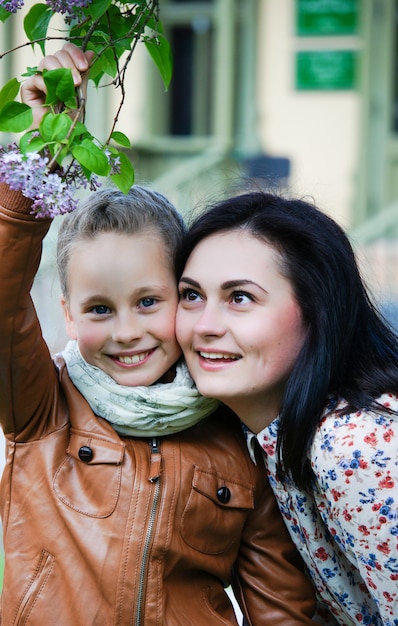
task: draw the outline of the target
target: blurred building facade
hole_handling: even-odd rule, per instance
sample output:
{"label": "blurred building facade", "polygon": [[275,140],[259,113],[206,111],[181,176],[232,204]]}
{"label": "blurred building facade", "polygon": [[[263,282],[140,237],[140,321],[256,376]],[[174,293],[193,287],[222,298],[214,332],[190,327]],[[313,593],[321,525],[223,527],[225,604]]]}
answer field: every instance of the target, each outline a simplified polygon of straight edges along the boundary
{"label": "blurred building facade", "polygon": [[[395,316],[398,283],[398,0],[176,0],[160,0],[160,15],[174,54],[174,74],[168,93],[144,48],[137,51],[128,71],[126,101],[117,128],[129,136],[134,148],[128,153],[135,167],[137,182],[150,184],[165,193],[186,216],[203,203],[249,188],[249,178],[258,187],[271,188],[302,197],[309,197],[347,229],[363,265],[364,275],[375,295],[387,305],[389,315]],[[98,138],[109,126],[121,96],[116,90],[102,89],[89,95],[87,124]],[[25,48],[17,59],[5,56],[0,63],[1,82],[40,60]],[[0,30],[1,49],[7,49],[23,40],[22,23],[8,21]],[[37,279],[39,307],[48,316],[48,281]],[[52,267],[54,235],[50,234],[43,266]],[[55,278],[52,291],[58,297]],[[51,312],[51,326],[54,333],[54,319]],[[51,335],[48,341],[58,347]]]}

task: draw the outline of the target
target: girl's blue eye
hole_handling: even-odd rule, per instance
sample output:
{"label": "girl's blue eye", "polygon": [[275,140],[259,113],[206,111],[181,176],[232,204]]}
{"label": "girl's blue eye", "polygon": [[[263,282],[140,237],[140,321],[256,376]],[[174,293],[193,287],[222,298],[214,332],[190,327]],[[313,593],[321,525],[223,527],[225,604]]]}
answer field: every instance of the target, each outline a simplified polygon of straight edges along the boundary
{"label": "girl's blue eye", "polygon": [[104,305],[97,305],[92,308],[92,312],[98,315],[103,315],[108,314],[110,313],[110,309],[108,306]]}
{"label": "girl's blue eye", "polygon": [[156,303],[156,299],[152,297],[145,297],[147,298],[143,298],[140,302],[140,305],[145,308],[151,307],[152,306]]}

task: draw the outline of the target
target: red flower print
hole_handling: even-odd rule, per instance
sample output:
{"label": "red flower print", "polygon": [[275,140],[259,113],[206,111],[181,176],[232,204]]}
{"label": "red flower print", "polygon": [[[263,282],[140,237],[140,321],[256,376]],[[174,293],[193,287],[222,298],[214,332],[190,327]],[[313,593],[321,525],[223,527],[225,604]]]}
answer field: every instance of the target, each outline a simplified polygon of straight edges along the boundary
{"label": "red flower print", "polygon": [[346,510],[344,510],[343,514],[344,518],[346,521],[350,521],[352,519],[352,515]]}
{"label": "red flower print", "polygon": [[368,581],[368,585],[370,588],[377,589],[377,587],[375,583],[370,579],[368,577],[367,583]]}
{"label": "red flower print", "polygon": [[387,475],[384,479],[379,482],[379,486],[382,488],[386,488],[390,489],[394,488],[395,483],[391,476]]}
{"label": "red flower print", "polygon": [[383,434],[383,438],[386,442],[390,442],[394,434],[393,430],[391,429],[388,430],[388,431]]}
{"label": "red flower print", "polygon": [[274,456],[275,452],[275,447],[272,445],[268,445],[264,444],[262,445],[264,452],[265,450],[266,454],[270,456]]}
{"label": "red flower print", "polygon": [[358,530],[365,536],[369,535],[371,533],[365,525],[360,525],[359,527],[358,525]]}
{"label": "red flower print", "polygon": [[341,497],[341,492],[336,490],[337,489],[332,489],[332,495],[335,502],[339,500]]}
{"label": "red flower print", "polygon": [[364,442],[372,446],[376,446],[377,444],[377,440],[375,434],[376,433],[370,433],[364,437]]}
{"label": "red flower print", "polygon": [[315,551],[315,556],[321,560],[324,561],[326,561],[328,557],[328,555],[327,551],[323,548],[319,548],[319,549]]}
{"label": "red flower print", "polygon": [[390,554],[391,551],[389,547],[388,542],[385,541],[378,545],[377,544],[377,549],[385,554]]}
{"label": "red flower print", "polygon": [[376,503],[372,505],[372,511],[377,511],[381,508],[382,504],[380,503]]}

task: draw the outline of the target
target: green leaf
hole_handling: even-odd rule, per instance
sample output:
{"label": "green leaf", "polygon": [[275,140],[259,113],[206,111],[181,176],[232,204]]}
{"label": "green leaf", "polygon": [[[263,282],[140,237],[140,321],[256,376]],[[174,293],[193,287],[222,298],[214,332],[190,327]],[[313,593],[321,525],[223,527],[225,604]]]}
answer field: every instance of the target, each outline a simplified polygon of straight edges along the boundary
{"label": "green leaf", "polygon": [[113,78],[117,72],[117,64],[115,58],[114,53],[111,47],[101,52],[99,57],[90,69],[90,78],[97,75],[101,72],[110,76]]}
{"label": "green leaf", "polygon": [[135,177],[134,170],[133,166],[128,158],[123,152],[119,152],[120,162],[120,173],[111,175],[111,179],[123,193],[127,194],[131,187],[133,186]]}
{"label": "green leaf", "polygon": [[5,22],[12,14],[12,13],[4,9],[4,8],[0,6],[0,20],[1,22]]}
{"label": "green leaf", "polygon": [[166,90],[168,89],[172,76],[173,62],[170,44],[164,36],[159,34],[156,38],[147,39],[145,42],[146,47],[157,67],[164,83]]}
{"label": "green leaf", "polygon": [[3,87],[0,92],[0,108],[4,106],[8,102],[13,101],[19,92],[20,84],[16,78],[12,78],[11,80],[6,83]]}
{"label": "green leaf", "polygon": [[88,131],[87,127],[81,122],[77,122],[71,134],[71,136],[70,140],[71,144],[74,143],[77,145],[82,142],[83,138],[91,139],[92,141],[93,137],[92,134]]}
{"label": "green leaf", "polygon": [[42,138],[47,142],[63,142],[67,136],[73,121],[66,113],[56,114],[49,112],[43,118],[39,127],[39,131]]}
{"label": "green leaf", "polygon": [[71,70],[68,68],[59,68],[54,70],[43,70],[43,79],[47,88],[47,92],[45,104],[49,106],[54,106],[60,102],[65,104],[66,107],[71,108],[76,108],[76,96],[74,83]]}
{"label": "green leaf", "polygon": [[53,121],[55,117],[54,113],[49,112],[44,115],[41,121],[39,128],[40,134],[45,141],[49,142],[53,140]]}
{"label": "green leaf", "polygon": [[72,124],[71,118],[65,113],[61,113],[54,116],[53,125],[53,140],[58,142],[62,142],[67,136],[69,131]]}
{"label": "green leaf", "polygon": [[26,69],[26,72],[21,75],[24,77],[28,77],[36,75],[38,72],[38,68],[37,66],[33,66],[33,67],[28,66]]}
{"label": "green leaf", "polygon": [[110,166],[106,155],[101,149],[88,139],[84,139],[82,143],[73,147],[72,148],[72,155],[84,168],[100,176],[107,176],[110,170]]}
{"label": "green leaf", "polygon": [[39,4],[34,4],[24,19],[24,29],[27,36],[32,43],[38,40],[43,40],[38,42],[44,56],[45,53],[45,39],[47,35],[47,31],[50,20],[53,14],[53,12],[47,5],[38,3]]}
{"label": "green leaf", "polygon": [[88,7],[84,12],[92,21],[99,19],[107,10],[111,4],[113,0],[93,0]]}
{"label": "green leaf", "polygon": [[122,146],[129,148],[131,147],[131,143],[128,137],[123,133],[119,131],[116,131],[112,133],[111,138],[116,143]]}
{"label": "green leaf", "polygon": [[19,147],[22,153],[25,154],[27,153],[27,147],[29,143],[32,138],[37,132],[38,131],[31,130],[27,132],[20,138],[19,143]]}
{"label": "green leaf", "polygon": [[21,132],[30,127],[33,122],[33,115],[32,110],[28,105],[17,102],[8,102],[0,111],[0,131],[7,132]]}
{"label": "green leaf", "polygon": [[47,144],[39,135],[39,137],[35,136],[28,142],[23,142],[22,146],[20,141],[20,150],[25,154],[31,152],[37,152],[37,153],[41,152],[46,148]]}

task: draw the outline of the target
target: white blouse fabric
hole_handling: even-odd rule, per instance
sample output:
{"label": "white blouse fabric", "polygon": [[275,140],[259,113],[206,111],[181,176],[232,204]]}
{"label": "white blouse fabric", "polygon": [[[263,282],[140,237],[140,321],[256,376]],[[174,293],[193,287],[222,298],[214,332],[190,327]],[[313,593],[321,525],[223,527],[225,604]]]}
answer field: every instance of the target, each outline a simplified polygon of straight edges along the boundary
{"label": "white blouse fabric", "polygon": [[276,474],[276,446],[278,418],[256,436],[247,432],[249,449],[252,453],[253,437],[257,438],[265,454],[265,461],[271,485],[290,533],[307,566],[320,600],[320,623],[349,625],[398,626],[398,415],[390,414],[382,408],[387,407],[398,413],[398,396],[386,394],[379,398],[380,410],[340,414],[343,403],[328,408],[317,430],[310,453],[310,461],[315,476],[312,494],[298,490],[290,480],[279,480]]}

